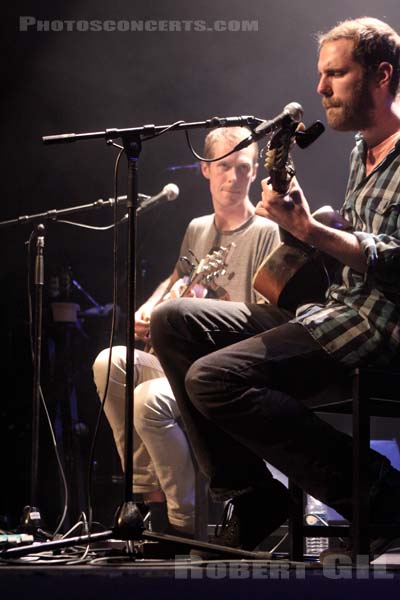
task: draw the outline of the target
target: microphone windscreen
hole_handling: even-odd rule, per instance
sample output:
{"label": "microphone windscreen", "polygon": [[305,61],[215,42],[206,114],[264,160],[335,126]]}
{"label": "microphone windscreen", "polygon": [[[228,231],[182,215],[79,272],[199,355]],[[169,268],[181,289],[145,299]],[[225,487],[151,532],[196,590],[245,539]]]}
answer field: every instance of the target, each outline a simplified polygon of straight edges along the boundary
{"label": "microphone windscreen", "polygon": [[172,183],[169,183],[164,186],[163,191],[166,194],[169,201],[174,200],[179,196],[179,188],[176,184]]}

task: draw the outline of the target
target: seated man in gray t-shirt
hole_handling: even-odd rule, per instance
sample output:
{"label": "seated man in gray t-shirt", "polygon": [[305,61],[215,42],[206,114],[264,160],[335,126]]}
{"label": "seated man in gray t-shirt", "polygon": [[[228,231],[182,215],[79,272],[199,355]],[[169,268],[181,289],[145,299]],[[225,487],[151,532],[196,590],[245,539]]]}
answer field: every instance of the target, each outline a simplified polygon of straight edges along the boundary
{"label": "seated man in gray t-shirt", "polygon": [[[135,349],[134,440],[133,469],[134,475],[134,492],[142,494],[150,509],[152,529],[185,536],[194,534],[194,467],[189,445],[179,418],[179,408],[157,358],[150,353]],[[269,220],[255,215],[255,208],[249,198],[249,189],[256,176],[258,151],[257,145],[253,144],[220,161],[201,163],[202,173],[209,181],[214,213],[194,219],[190,222],[181,245],[180,256],[185,256],[192,252],[199,260],[220,247],[231,248],[231,257],[225,271],[216,277],[207,290],[207,282],[195,288],[194,293],[202,297],[208,294],[228,300],[253,302],[259,299],[252,287],[252,277],[263,260],[279,242],[278,228]],[[113,347],[110,378],[104,409],[112,430],[122,465],[124,458],[125,361],[126,347]],[[135,337],[149,344],[148,333],[152,309],[168,295],[174,297],[181,293],[186,272],[184,261],[178,260],[172,274],[160,284],[151,296],[137,311],[135,317]],[[205,139],[204,158],[212,158],[224,155],[248,134],[244,128],[224,128],[211,131]],[[95,381],[100,399],[104,396],[109,350],[105,349],[98,355],[93,367]],[[168,517],[163,524],[160,517],[166,508]]]}

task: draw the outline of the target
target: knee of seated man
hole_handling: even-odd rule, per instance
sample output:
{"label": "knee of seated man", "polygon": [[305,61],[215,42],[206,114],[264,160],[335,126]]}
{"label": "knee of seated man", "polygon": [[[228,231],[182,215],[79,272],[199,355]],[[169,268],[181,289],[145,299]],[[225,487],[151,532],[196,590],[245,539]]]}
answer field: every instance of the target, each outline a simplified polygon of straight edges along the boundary
{"label": "knee of seated man", "polygon": [[[107,369],[109,360],[110,348],[105,348],[98,354],[93,364],[93,372],[97,373],[106,369]],[[121,360],[125,361],[126,353],[126,348],[123,346],[115,346],[112,350],[112,364],[119,364]]]}
{"label": "knee of seated man", "polygon": [[223,377],[223,373],[208,356],[206,356],[199,359],[193,363],[186,374],[185,383],[186,390],[192,403],[198,407],[201,412],[203,412],[203,400],[208,398],[216,392]]}
{"label": "knee of seated man", "polygon": [[189,305],[194,299],[183,298],[179,298],[166,301],[160,304],[153,310],[151,315],[150,330],[152,344],[157,352],[163,341],[175,336],[176,332],[180,329],[185,320],[185,317],[190,311]]}
{"label": "knee of seated man", "polygon": [[[101,351],[97,356],[92,367],[94,379],[97,389],[104,387],[106,380],[110,352],[109,347]],[[113,347],[110,374],[112,374],[114,369],[117,367],[122,369],[124,364],[126,353],[126,348],[123,346]]]}
{"label": "knee of seated man", "polygon": [[156,347],[159,339],[163,337],[165,333],[169,330],[169,326],[170,318],[174,311],[174,306],[177,300],[170,300],[160,304],[154,308],[151,315],[150,328],[150,333],[153,347]]}
{"label": "knee of seated man", "polygon": [[109,352],[108,348],[101,351],[97,356],[92,366],[93,374],[94,378],[97,388],[102,385],[104,379],[105,380],[107,368]]}
{"label": "knee of seated man", "polygon": [[134,394],[134,420],[136,429],[139,433],[148,426],[149,422],[153,426],[159,426],[174,419],[169,403],[165,401],[163,391],[164,387],[168,388],[167,380],[164,378],[160,378],[145,381],[136,386]]}

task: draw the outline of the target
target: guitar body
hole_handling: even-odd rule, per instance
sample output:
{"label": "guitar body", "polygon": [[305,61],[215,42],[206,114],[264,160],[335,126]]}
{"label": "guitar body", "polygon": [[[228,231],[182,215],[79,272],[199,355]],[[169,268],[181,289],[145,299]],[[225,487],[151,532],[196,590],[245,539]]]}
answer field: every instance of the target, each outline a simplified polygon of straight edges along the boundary
{"label": "guitar body", "polygon": [[297,306],[311,302],[319,302],[323,300],[329,281],[322,259],[316,253],[308,252],[282,242],[263,262],[258,269],[253,279],[253,285],[255,290],[270,302],[291,312],[295,312]]}
{"label": "guitar body", "polygon": [[[270,302],[291,312],[295,312],[296,308],[303,304],[314,302],[323,302],[326,290],[330,283],[332,270],[337,266],[337,262],[330,257],[304,244],[286,232],[283,233],[284,241],[265,259],[256,272],[252,282],[255,290]],[[326,205],[313,213],[313,217],[320,222],[336,229],[351,231],[351,225],[338,213]]]}

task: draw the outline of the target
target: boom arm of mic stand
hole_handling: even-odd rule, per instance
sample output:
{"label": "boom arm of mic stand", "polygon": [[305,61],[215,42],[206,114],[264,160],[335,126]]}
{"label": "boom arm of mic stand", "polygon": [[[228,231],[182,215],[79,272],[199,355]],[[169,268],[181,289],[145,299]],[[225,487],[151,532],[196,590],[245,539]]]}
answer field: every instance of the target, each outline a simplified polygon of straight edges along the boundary
{"label": "boom arm of mic stand", "polygon": [[229,127],[244,126],[254,128],[265,121],[253,116],[240,116],[238,117],[215,117],[203,121],[186,123],[182,121],[176,123],[165,125],[157,125],[152,124],[139,127],[120,129],[113,128],[100,131],[85,133],[72,133],[43,136],[42,141],[47,145],[51,144],[66,143],[96,139],[101,139],[110,140],[118,138],[125,139],[150,139],[167,131],[171,131],[195,129],[206,129],[220,127]]}
{"label": "boom arm of mic stand", "polygon": [[[27,223],[46,220],[55,221],[59,218],[68,216],[80,212],[114,206],[115,202],[118,204],[127,204],[127,196],[118,196],[117,199],[111,198],[107,200],[99,199],[92,203],[60,209],[52,209],[42,212],[29,215],[22,215],[14,219],[0,222],[0,228],[12,225],[23,225]],[[139,198],[143,197],[145,199],[149,198],[149,195],[138,194]]]}

